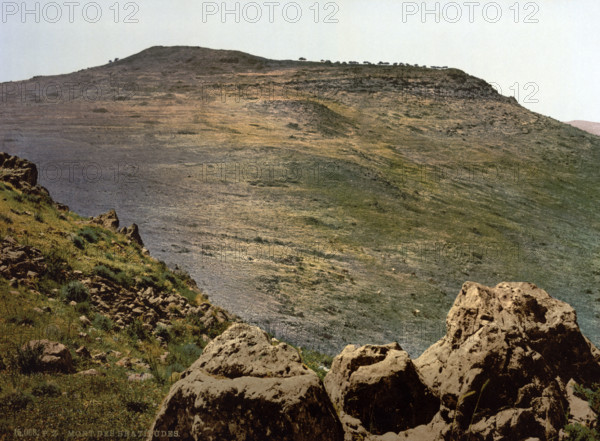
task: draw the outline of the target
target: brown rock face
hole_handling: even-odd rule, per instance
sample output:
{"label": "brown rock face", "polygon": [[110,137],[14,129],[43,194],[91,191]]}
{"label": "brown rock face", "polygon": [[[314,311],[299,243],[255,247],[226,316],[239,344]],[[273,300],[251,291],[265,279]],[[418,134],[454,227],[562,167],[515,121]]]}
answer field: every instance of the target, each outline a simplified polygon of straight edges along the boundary
{"label": "brown rock face", "polygon": [[235,324],[209,344],[200,358],[183,374],[181,379],[173,385],[154,422],[149,440],[167,440],[169,432],[176,432],[180,440],[293,441],[342,441],[343,430],[322,384],[316,374],[303,365],[298,352],[283,342],[273,346],[267,334],[257,328],[244,324]]}
{"label": "brown rock face", "polygon": [[11,156],[6,153],[0,152],[0,181],[8,182],[17,188],[22,189],[25,187],[36,187],[38,175],[37,167],[31,162],[16,156]]}
{"label": "brown rock face", "polygon": [[36,348],[40,348],[40,355],[35,362],[36,366],[34,370],[42,372],[50,372],[71,373],[75,372],[71,355],[67,347],[60,343],[50,341],[45,339],[46,340],[33,340],[24,345],[22,349],[25,350],[35,350]]}
{"label": "brown rock face", "polygon": [[142,247],[144,246],[141,236],[139,232],[139,228],[137,224],[134,223],[130,226],[121,228],[119,231],[128,237],[132,242],[136,243]]}
{"label": "brown rock face", "polygon": [[92,217],[92,222],[102,226],[109,229],[116,230],[119,225],[119,220],[116,211],[113,209],[105,213],[101,214],[93,218]]}
{"label": "brown rock face", "polygon": [[600,379],[600,366],[597,349],[581,333],[577,324],[575,311],[568,304],[552,298],[544,291],[529,283],[500,283],[494,289],[467,281],[463,287],[447,317],[447,335],[415,359],[415,364],[425,382],[442,401],[440,415],[448,423],[445,439],[470,439],[471,434],[477,434],[476,439],[525,439],[529,437],[548,439],[557,436],[560,429],[565,423],[565,414],[569,407],[565,386],[571,378],[584,385]]}
{"label": "brown rock face", "polygon": [[13,277],[23,280],[27,278],[28,273],[42,274],[46,272],[48,266],[44,263],[44,259],[40,251],[30,246],[19,245],[15,239],[9,236],[5,236],[0,243],[0,274],[9,279]]}
{"label": "brown rock face", "polygon": [[[335,359],[324,383],[328,393],[337,409],[358,420],[367,431],[373,434],[383,434],[387,432],[398,432],[424,424],[429,423],[439,408],[439,401],[422,382],[409,355],[396,343],[383,346],[375,346],[369,345],[358,348],[350,344]],[[352,419],[342,418],[344,422],[352,423]]]}

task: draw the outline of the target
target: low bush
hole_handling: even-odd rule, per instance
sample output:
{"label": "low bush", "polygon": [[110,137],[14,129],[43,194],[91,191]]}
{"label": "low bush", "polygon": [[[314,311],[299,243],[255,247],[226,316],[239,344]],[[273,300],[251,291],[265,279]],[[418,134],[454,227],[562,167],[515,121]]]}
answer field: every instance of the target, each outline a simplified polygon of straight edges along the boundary
{"label": "low bush", "polygon": [[52,383],[47,383],[45,382],[32,388],[32,394],[35,396],[42,396],[55,397],[61,395],[61,390],[56,384]]}
{"label": "low bush", "polygon": [[114,328],[114,324],[112,320],[108,317],[101,314],[96,314],[96,315],[93,321],[93,326],[98,329],[108,332],[112,330]]}
{"label": "low bush", "polygon": [[11,363],[15,369],[23,374],[28,375],[39,372],[42,370],[41,358],[43,353],[43,346],[40,344],[31,346],[27,345],[23,347],[17,347],[12,357]]}
{"label": "low bush", "polygon": [[100,240],[100,236],[96,230],[90,227],[85,227],[78,232],[78,235],[85,240],[90,243],[96,243]]}
{"label": "low bush", "polygon": [[78,303],[85,302],[89,300],[89,291],[85,285],[78,281],[72,281],[62,287],[61,294],[62,300],[67,302],[74,301]]}
{"label": "low bush", "polygon": [[21,391],[17,391],[4,396],[0,401],[0,409],[3,409],[3,413],[6,412],[12,412],[22,410],[26,408],[34,403],[34,398],[31,394],[25,393]]}

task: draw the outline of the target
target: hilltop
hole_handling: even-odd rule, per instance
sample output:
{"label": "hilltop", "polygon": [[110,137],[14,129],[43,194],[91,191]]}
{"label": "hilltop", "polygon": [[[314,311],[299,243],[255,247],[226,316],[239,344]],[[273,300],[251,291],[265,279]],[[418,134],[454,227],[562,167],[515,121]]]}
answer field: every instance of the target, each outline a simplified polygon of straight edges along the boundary
{"label": "hilltop", "polygon": [[288,341],[335,355],[346,344],[385,343],[396,340],[414,357],[443,335],[443,319],[466,278],[493,286],[504,280],[528,280],[576,307],[583,332],[598,344],[600,336],[596,323],[600,314],[600,273],[597,205],[600,189],[596,167],[600,159],[600,138],[521,107],[514,99],[499,95],[490,84],[457,69],[268,60],[248,54],[189,47],[155,47],[115,62],[71,74],[3,84],[6,98],[0,108],[0,137],[4,151],[25,156],[40,166],[40,183],[80,215],[93,216],[115,207],[126,224],[137,222],[145,244],[154,257],[187,270],[214,303]]}

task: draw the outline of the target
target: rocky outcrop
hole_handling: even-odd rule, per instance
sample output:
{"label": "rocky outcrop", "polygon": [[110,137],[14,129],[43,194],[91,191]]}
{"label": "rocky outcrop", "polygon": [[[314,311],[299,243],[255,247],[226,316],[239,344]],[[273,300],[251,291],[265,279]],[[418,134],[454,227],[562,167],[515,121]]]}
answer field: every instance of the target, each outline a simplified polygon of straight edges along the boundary
{"label": "rocky outcrop", "polygon": [[585,385],[600,378],[599,352],[581,333],[577,324],[575,311],[567,304],[551,297],[544,291],[529,283],[503,283],[491,288],[467,281],[463,287],[447,317],[447,334],[414,361],[425,383],[441,400],[440,418],[447,424],[442,433],[443,439],[479,439],[483,440],[539,438],[550,439],[557,436],[566,422],[565,415],[569,408],[565,386],[572,379]]}
{"label": "rocky outcrop", "polygon": [[173,385],[156,418],[148,440],[167,440],[169,432],[178,434],[179,439],[185,440],[310,441],[342,441],[343,430],[322,384],[314,372],[303,365],[297,351],[285,343],[272,344],[268,335],[259,329],[245,324],[235,324],[209,344],[200,358],[182,374],[182,379]]}
{"label": "rocky outcrop", "polygon": [[24,245],[20,245],[12,236],[5,236],[0,244],[0,274],[8,279],[16,278],[25,281],[31,281],[44,273],[47,269],[42,253],[35,248]]}
{"label": "rocky outcrop", "polygon": [[105,228],[113,230],[125,235],[128,239],[142,247],[144,246],[139,230],[138,224],[133,223],[132,226],[119,228],[119,219],[116,210],[112,209],[107,212],[92,218],[91,221],[96,224],[100,225]]}
{"label": "rocky outcrop", "polygon": [[21,350],[32,354],[28,362],[28,368],[38,372],[61,373],[74,373],[75,371],[71,355],[69,349],[61,343],[45,340],[33,340],[24,345]]}
{"label": "rocky outcrop", "polygon": [[128,227],[124,227],[119,230],[119,232],[125,235],[128,239],[137,244],[141,247],[145,247],[143,242],[141,236],[139,232],[139,228],[137,224],[133,223],[132,225]]}
{"label": "rocky outcrop", "polygon": [[116,231],[119,226],[119,220],[116,212],[113,208],[107,212],[99,215],[91,219],[92,222],[101,226],[105,228],[110,229]]}
{"label": "rocky outcrop", "polygon": [[[491,288],[467,281],[463,287],[447,317],[447,334],[413,362],[397,343],[382,346],[348,346],[335,359],[325,381],[326,396],[318,379],[302,365],[297,352],[283,342],[273,346],[264,332],[248,325],[235,325],[207,346],[204,353],[172,388],[156,419],[150,440],[162,440],[161,435],[176,432],[184,439],[287,440],[340,439],[342,427],[345,441],[393,441],[408,440],[431,441],[479,441],[564,439],[563,427],[568,422],[594,426],[598,417],[589,406],[572,392],[575,382],[589,387],[600,379],[600,351],[580,333],[574,309],[529,283],[503,283]],[[333,413],[335,407],[339,420]]]}
{"label": "rocky outcrop", "polygon": [[16,156],[12,156],[6,153],[0,152],[0,181],[7,182],[14,186],[15,188],[22,189],[30,187],[36,187],[38,175],[37,167],[31,162]]}
{"label": "rocky outcrop", "polygon": [[439,408],[439,401],[423,383],[409,355],[396,343],[383,346],[368,345],[359,348],[350,344],[334,360],[330,371],[324,381],[326,389],[335,407],[340,410],[342,420],[345,424],[346,430],[358,435],[365,432],[365,427],[371,434],[382,434],[403,431],[424,424],[429,423]]}

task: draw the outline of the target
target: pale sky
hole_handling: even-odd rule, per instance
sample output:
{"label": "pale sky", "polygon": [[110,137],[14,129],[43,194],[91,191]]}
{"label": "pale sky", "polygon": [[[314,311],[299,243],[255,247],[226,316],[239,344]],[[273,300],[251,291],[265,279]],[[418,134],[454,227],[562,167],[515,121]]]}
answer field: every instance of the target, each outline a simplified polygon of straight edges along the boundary
{"label": "pale sky", "polygon": [[[600,122],[600,2],[596,0],[500,1],[495,2],[475,1],[406,2],[386,0],[290,1],[241,1],[159,0],[76,2],[29,1],[1,2],[0,35],[0,81],[18,81],[40,75],[65,73],[103,64],[116,57],[123,58],[155,45],[185,45],[238,50],[273,59],[297,59],[302,56],[310,60],[407,62],[412,64],[456,67],[494,84],[506,95],[518,95],[519,101],[527,108],[563,121],[580,119]],[[223,9],[232,11],[222,17]]]}

